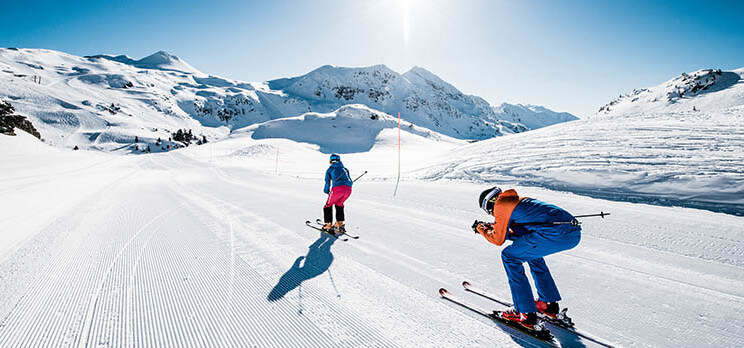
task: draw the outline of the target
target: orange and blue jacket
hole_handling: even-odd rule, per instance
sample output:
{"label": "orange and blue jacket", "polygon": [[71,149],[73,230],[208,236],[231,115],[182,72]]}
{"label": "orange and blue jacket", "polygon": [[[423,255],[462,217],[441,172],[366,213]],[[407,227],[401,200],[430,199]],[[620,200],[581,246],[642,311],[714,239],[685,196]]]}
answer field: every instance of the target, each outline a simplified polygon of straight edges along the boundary
{"label": "orange and blue jacket", "polygon": [[494,205],[493,214],[495,221],[493,225],[493,229],[484,233],[481,233],[488,241],[498,246],[504,245],[509,229],[509,222],[513,211],[519,203],[519,202],[527,197],[521,199],[513,188],[500,193]]}
{"label": "orange and blue jacket", "polygon": [[[570,213],[554,205],[534,199],[525,197],[519,197],[517,193],[514,189],[509,189],[500,194],[494,205],[493,215],[495,220],[492,230],[481,234],[490,242],[499,246],[503,245],[506,239],[512,239],[526,234],[542,231],[546,233],[553,233],[556,228],[567,228],[571,225],[561,225],[564,227],[532,225],[530,226],[519,225],[525,223],[568,221],[572,221],[574,218]],[[577,226],[571,228],[580,228]]]}

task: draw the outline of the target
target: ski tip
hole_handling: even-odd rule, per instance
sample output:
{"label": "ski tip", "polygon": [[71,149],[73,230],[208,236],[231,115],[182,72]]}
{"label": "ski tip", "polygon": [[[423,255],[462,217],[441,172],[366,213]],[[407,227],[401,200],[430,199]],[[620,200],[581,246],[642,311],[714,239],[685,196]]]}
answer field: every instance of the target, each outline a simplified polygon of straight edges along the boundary
{"label": "ski tip", "polygon": [[444,296],[450,292],[444,288],[440,288],[439,291],[440,296]]}
{"label": "ski tip", "polygon": [[467,281],[463,281],[462,284],[463,287],[467,288],[471,286],[471,285],[472,284]]}
{"label": "ski tip", "polygon": [[308,220],[307,219],[305,223],[308,224],[310,224],[312,222]]}

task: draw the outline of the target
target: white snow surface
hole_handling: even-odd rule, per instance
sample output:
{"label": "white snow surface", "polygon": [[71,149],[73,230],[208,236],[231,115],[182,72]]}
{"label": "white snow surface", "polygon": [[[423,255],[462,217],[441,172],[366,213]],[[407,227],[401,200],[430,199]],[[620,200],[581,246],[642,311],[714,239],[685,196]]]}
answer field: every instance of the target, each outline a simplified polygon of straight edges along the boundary
{"label": "white snow surface", "polygon": [[[303,225],[319,216],[325,199],[321,189],[328,156],[318,151],[322,145],[283,139],[255,139],[248,128],[219,142],[146,156],[122,156],[102,152],[61,150],[47,145],[22,132],[16,137],[0,136],[0,234],[0,347],[132,346],[387,347],[545,347],[542,343],[442,300],[436,290],[442,286],[487,308],[500,308],[461,290],[459,283],[467,279],[500,296],[510,298],[498,248],[469,231],[473,218],[485,219],[474,200],[486,184],[411,179],[421,168],[430,168],[460,144],[432,139],[413,132],[403,132],[403,169],[406,174],[394,198],[398,130],[382,128],[370,151],[341,156],[354,177],[369,169],[371,173],[356,183],[346,208],[349,232],[361,236],[360,240],[334,241]],[[622,347],[733,347],[744,341],[744,290],[743,217],[695,209],[610,201],[518,184],[518,193],[554,203],[575,214],[609,211],[612,215],[604,219],[584,219],[581,245],[546,259],[578,328]],[[572,334],[554,330],[561,347],[596,347]],[[578,120],[579,127],[608,125]],[[502,138],[524,140],[526,134]]]}

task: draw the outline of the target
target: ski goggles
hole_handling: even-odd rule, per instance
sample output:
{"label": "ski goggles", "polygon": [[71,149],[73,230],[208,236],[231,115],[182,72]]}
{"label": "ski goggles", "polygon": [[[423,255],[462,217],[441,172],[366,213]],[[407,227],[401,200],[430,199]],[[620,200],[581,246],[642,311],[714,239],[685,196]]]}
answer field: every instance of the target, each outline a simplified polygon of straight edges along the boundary
{"label": "ski goggles", "polygon": [[[502,191],[500,188],[496,187],[483,199],[481,207],[483,209],[486,214],[490,215],[493,213],[493,209],[488,209],[489,202],[490,203],[495,203],[499,195]],[[490,206],[493,207],[493,205]]]}

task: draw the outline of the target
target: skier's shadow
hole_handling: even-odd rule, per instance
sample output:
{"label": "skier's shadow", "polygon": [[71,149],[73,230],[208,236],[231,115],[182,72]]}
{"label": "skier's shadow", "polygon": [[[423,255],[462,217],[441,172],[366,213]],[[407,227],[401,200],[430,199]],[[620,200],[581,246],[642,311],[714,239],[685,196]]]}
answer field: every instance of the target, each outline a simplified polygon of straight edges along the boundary
{"label": "skier's shadow", "polygon": [[325,233],[320,232],[320,237],[310,246],[307,255],[298,257],[294,262],[289,270],[285,272],[267,297],[268,301],[274,302],[280,300],[289,292],[301,286],[302,282],[311,279],[320,275],[328,270],[333,261],[334,257],[330,250],[331,246],[335,243],[336,239]]}

